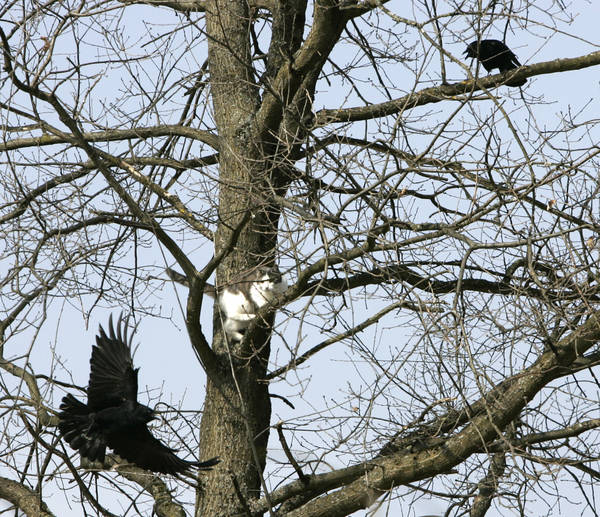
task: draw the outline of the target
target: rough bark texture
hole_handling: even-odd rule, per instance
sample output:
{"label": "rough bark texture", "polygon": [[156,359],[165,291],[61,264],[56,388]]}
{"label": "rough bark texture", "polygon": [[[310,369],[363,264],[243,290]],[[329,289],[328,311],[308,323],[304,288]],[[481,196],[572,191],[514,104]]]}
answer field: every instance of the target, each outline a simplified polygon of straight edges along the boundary
{"label": "rough bark texture", "polygon": [[[289,66],[301,43],[304,26],[306,2],[286,4],[273,9],[273,31],[263,83],[265,89],[264,100],[260,103],[259,88],[252,73],[249,39],[250,13],[246,2],[229,2],[216,0],[207,10],[207,31],[209,35],[209,63],[214,111],[220,139],[219,176],[221,184],[219,200],[219,225],[214,242],[217,254],[231,241],[231,235],[249,213],[248,223],[240,233],[234,248],[218,266],[217,282],[224,285],[233,274],[259,265],[273,263],[280,209],[273,199],[273,194],[284,195],[291,176],[286,172],[287,157],[299,147],[306,130],[300,122],[308,111],[316,78],[344,23],[342,17],[321,16],[331,24],[335,20],[336,30],[320,32],[323,48],[309,49],[313,60],[302,74]],[[223,340],[216,310],[213,349],[220,360],[219,385],[209,382],[201,428],[201,448],[203,454],[220,455],[225,467],[209,474],[199,515],[228,515],[243,512],[248,500],[260,497],[261,475],[265,465],[271,408],[265,374],[270,352],[270,337],[261,328],[248,343],[230,345]]]}
{"label": "rough bark texture", "polygon": [[[275,228],[269,228],[265,220],[266,187],[267,173],[258,147],[249,136],[250,128],[258,103],[257,89],[251,72],[248,31],[249,15],[247,2],[217,0],[211,3],[206,16],[209,39],[209,65],[211,76],[213,105],[220,138],[219,176],[221,183],[219,202],[219,225],[216,233],[215,252],[219,253],[247,212],[251,213],[250,223],[241,232],[234,248],[217,269],[217,282],[224,285],[232,275],[272,259]],[[263,381],[270,349],[269,337],[263,332],[257,332],[254,340],[244,346],[224,342],[216,309],[213,348],[219,360],[219,385],[208,382],[205,408],[200,431],[201,449],[204,454],[221,456],[223,466],[207,476],[203,498],[198,515],[231,515],[244,512],[245,500],[260,496],[260,480],[265,463],[271,409],[267,386]],[[234,485],[230,473],[234,474],[238,489]]]}
{"label": "rough bark texture", "polygon": [[0,498],[9,501],[13,504],[28,517],[54,517],[48,508],[46,504],[42,501],[39,493],[27,488],[22,484],[0,476]]}

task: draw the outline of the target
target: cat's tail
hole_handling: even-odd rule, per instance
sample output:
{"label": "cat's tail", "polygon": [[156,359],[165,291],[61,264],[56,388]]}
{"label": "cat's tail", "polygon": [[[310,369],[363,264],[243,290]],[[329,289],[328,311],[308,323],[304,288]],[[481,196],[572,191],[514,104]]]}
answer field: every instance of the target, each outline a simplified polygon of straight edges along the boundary
{"label": "cat's tail", "polygon": [[[188,278],[184,275],[170,268],[166,268],[166,273],[169,278],[173,281],[189,288],[189,283]],[[213,298],[216,296],[215,287],[211,284],[205,282],[204,289],[204,294],[205,294]]]}

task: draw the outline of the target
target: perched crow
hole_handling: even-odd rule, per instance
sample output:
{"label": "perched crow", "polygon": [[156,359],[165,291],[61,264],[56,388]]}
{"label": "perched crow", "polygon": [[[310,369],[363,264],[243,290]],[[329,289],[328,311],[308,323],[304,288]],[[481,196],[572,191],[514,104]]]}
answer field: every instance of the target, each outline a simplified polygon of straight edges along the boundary
{"label": "perched crow", "polygon": [[220,461],[216,458],[203,462],[187,461],[175,456],[174,450],[164,445],[149,432],[147,425],[155,416],[154,410],[137,402],[138,368],[134,369],[131,356],[131,336],[127,336],[127,320],[120,317],[115,332],[111,314],[107,335],[101,325],[90,360],[91,370],[87,393],[87,406],[69,394],[62,399],[59,416],[59,431],[72,448],[79,451],[81,456],[93,461],[103,461],[107,445],[123,458],[143,469],[168,474],[175,474],[187,471],[191,467],[208,469]]}
{"label": "perched crow", "polygon": [[[488,73],[497,68],[503,73],[521,66],[516,56],[503,42],[493,39],[485,39],[487,40],[475,41],[469,44],[464,53],[468,57],[477,58]],[[508,86],[518,87],[526,84],[526,79],[520,79],[518,80],[510,81],[505,84]]]}

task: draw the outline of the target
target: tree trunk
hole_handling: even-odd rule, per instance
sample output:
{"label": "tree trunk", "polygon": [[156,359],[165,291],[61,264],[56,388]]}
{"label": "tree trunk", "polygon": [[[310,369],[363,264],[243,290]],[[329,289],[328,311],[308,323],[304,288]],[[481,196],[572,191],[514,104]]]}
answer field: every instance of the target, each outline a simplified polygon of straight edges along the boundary
{"label": "tree trunk", "polygon": [[[273,261],[277,219],[271,209],[267,210],[268,172],[260,150],[250,138],[250,131],[259,100],[257,87],[248,64],[251,63],[248,33],[249,20],[248,3],[216,0],[207,11],[207,29],[209,36],[209,64],[214,112],[220,138],[220,169],[219,225],[216,233],[215,254],[219,253],[230,240],[233,232],[249,212],[250,217],[233,247],[217,269],[217,283],[224,285],[233,274]],[[225,341],[219,319],[219,311],[215,310],[213,351],[218,355],[221,371],[217,373],[218,385],[209,380],[200,433],[201,453],[221,456],[222,465],[205,476],[205,492],[197,515],[214,516],[244,513],[248,499],[260,497],[262,472],[265,465],[271,408],[267,386],[264,380],[270,349],[269,332],[259,329],[253,340],[245,345]]]}

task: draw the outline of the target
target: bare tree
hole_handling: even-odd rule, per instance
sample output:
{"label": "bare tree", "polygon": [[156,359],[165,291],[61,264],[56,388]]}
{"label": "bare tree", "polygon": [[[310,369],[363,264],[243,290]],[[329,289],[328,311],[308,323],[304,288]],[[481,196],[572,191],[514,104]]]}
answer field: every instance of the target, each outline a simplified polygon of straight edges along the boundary
{"label": "bare tree", "polygon": [[[600,64],[598,48],[569,27],[575,15],[558,0],[497,2],[423,0],[394,6],[385,2],[184,0],[9,2],[0,9],[3,72],[0,76],[2,140],[0,381],[2,386],[0,496],[19,515],[77,514],[181,516],[345,516],[366,508],[372,514],[415,515],[421,501],[431,500],[448,515],[529,515],[572,503],[594,516],[599,432],[597,364],[600,360],[598,113],[573,87],[559,92],[566,109],[557,116],[547,110],[546,82]],[[193,478],[152,475],[111,455],[103,465],[83,463],[59,438],[56,412],[63,394],[82,390],[71,354],[89,355],[93,336],[69,321],[104,322],[117,307],[131,313],[143,328],[154,316],[172,341],[161,345],[161,358],[178,339],[170,321],[184,322],[189,345],[207,377],[191,374],[185,383],[197,394],[205,387],[203,411],[190,414],[169,406],[170,417],[156,430],[168,444],[201,459],[219,455],[222,464]],[[236,274],[277,263],[291,287],[252,322],[241,342],[225,338],[218,308],[204,302],[203,287],[214,272],[217,286],[226,286]],[[461,56],[467,44],[486,37],[505,41],[526,66],[492,76]],[[178,307],[166,267],[182,271],[189,287],[178,291],[186,300]],[[164,362],[157,386],[181,375],[185,367]],[[272,415],[271,401],[295,403],[280,422]],[[583,17],[596,17],[592,6],[584,6]],[[213,313],[212,338],[204,327]],[[581,52],[567,55],[571,43]],[[506,88],[524,79],[523,88]]]}

